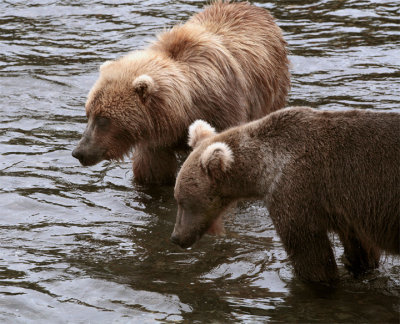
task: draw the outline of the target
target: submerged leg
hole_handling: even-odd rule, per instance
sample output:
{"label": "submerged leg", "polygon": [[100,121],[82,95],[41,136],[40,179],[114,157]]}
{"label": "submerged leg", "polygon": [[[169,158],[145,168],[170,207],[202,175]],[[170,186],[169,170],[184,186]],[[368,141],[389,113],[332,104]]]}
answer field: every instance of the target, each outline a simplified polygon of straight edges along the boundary
{"label": "submerged leg", "polygon": [[339,236],[344,248],[344,253],[348,263],[346,266],[355,276],[357,276],[369,270],[375,269],[379,266],[380,250],[366,240],[362,240],[352,226],[343,231],[338,231]]}
{"label": "submerged leg", "polygon": [[299,214],[289,212],[283,213],[277,207],[277,211],[270,211],[272,220],[289,256],[294,268],[295,273],[304,281],[329,284],[333,284],[338,278],[338,272],[331,244],[325,227],[317,223],[321,215],[313,215],[304,210]]}

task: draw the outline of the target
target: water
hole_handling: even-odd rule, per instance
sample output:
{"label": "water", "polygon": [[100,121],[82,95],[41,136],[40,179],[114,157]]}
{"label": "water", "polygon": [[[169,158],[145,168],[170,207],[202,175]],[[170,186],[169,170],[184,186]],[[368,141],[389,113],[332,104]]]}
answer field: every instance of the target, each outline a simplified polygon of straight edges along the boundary
{"label": "water", "polygon": [[[398,257],[386,256],[378,270],[359,279],[352,278],[345,270],[341,261],[342,249],[337,238],[333,237],[341,275],[341,283],[336,290],[308,287],[294,277],[286,255],[265,208],[259,203],[242,204],[227,221],[227,236],[222,238],[206,237],[186,252],[168,242],[175,220],[176,207],[170,187],[159,188],[140,186],[133,183],[130,163],[104,163],[88,168],[81,167],[70,155],[85,126],[84,105],[86,95],[97,76],[98,66],[103,62],[144,46],[163,28],[185,20],[204,5],[204,1],[94,1],[67,0],[0,1],[0,113],[0,323],[60,323],[191,322],[347,322],[399,322],[400,262]],[[290,104],[304,104],[323,109],[369,108],[379,110],[400,110],[400,6],[397,0],[377,1],[260,1],[255,3],[270,10],[283,29],[291,51],[293,85],[290,97]]]}

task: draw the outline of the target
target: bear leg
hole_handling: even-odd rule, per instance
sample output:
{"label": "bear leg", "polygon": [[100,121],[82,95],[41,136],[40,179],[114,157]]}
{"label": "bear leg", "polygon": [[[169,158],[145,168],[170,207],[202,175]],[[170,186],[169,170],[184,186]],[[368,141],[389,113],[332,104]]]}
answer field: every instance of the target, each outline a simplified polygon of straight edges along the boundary
{"label": "bear leg", "polygon": [[175,181],[175,178],[178,165],[175,153],[172,149],[166,148],[149,148],[141,146],[136,148],[132,158],[134,177],[135,181],[141,184],[152,184],[173,185]]}
{"label": "bear leg", "polygon": [[[330,241],[326,232],[319,232],[303,231],[301,236],[298,237],[298,242],[294,244],[294,242],[290,238],[291,243],[287,242],[287,248],[289,256],[293,263],[295,272],[302,280],[312,282],[317,282],[331,284],[335,283],[338,279],[338,272],[336,263]],[[293,238],[293,234],[289,235]]]}
{"label": "bear leg", "polygon": [[362,240],[352,226],[345,230],[347,231],[339,231],[339,236],[344,248],[344,254],[347,260],[346,268],[353,273],[355,277],[369,270],[375,269],[379,266],[380,250],[370,243],[365,240]]}
{"label": "bear leg", "polygon": [[338,271],[330,240],[325,229],[321,229],[304,221],[308,218],[297,215],[294,218],[289,215],[280,215],[276,218],[271,214],[273,220],[277,231],[283,243],[294,268],[295,273],[303,281],[327,284],[334,284],[338,279]]}

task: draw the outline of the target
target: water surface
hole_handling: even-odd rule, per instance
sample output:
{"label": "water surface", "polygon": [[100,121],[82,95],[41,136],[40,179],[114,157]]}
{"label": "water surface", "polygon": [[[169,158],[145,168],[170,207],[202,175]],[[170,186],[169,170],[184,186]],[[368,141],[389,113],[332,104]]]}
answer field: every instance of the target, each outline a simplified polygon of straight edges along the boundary
{"label": "water surface", "polygon": [[[139,186],[133,183],[130,162],[116,163],[103,162],[91,168],[81,167],[71,154],[85,126],[84,104],[86,95],[97,76],[99,64],[135,49],[143,48],[160,30],[183,21],[203,7],[204,1],[95,1],[67,0],[0,1],[0,144],[0,321],[7,323],[104,323],[185,321],[189,322],[315,322],[370,323],[399,322],[400,262],[399,257],[385,256],[379,269],[356,280],[345,271],[341,258],[343,251],[337,238],[333,237],[342,282],[336,290],[315,289],[300,282],[294,277],[286,255],[265,208],[257,202],[243,204],[226,220],[227,234],[224,238],[207,237],[185,252],[168,241],[175,221],[176,207],[171,188]],[[259,1],[254,3],[270,10],[283,30],[291,52],[293,83],[289,103],[329,109],[347,109],[351,108],[400,111],[400,7],[397,1],[317,1]]]}

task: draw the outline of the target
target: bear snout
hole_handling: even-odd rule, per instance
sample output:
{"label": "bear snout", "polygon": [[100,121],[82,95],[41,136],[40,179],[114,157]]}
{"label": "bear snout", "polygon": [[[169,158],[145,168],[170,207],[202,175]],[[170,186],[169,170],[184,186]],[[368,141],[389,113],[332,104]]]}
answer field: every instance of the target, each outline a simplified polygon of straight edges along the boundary
{"label": "bear snout", "polygon": [[90,158],[89,160],[87,153],[86,155],[83,149],[82,151],[82,148],[78,146],[72,152],[72,156],[77,159],[78,159],[80,163],[84,166],[94,165],[93,164],[95,163],[91,163]]}
{"label": "bear snout", "polygon": [[72,156],[80,161],[83,159],[83,154],[81,150],[80,151],[78,147],[76,148],[72,151]]}
{"label": "bear snout", "polygon": [[77,159],[78,159],[80,163],[84,166],[91,166],[96,164],[103,160],[103,155],[102,151],[98,148],[92,151],[85,149],[82,145],[78,145],[72,152],[72,156]]}
{"label": "bear snout", "polygon": [[173,233],[170,238],[170,241],[175,244],[180,246],[180,240],[178,236],[174,233]]}
{"label": "bear snout", "polygon": [[181,247],[182,248],[186,249],[187,248],[191,245],[184,242],[180,239],[179,235],[173,233],[170,238],[170,241],[175,244]]}
{"label": "bear snout", "polygon": [[196,240],[196,237],[192,238],[193,237],[184,237],[175,231],[174,231],[171,236],[170,239],[171,242],[179,246],[184,249],[188,248],[194,244]]}

